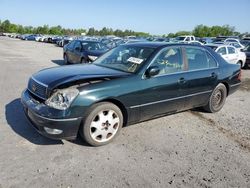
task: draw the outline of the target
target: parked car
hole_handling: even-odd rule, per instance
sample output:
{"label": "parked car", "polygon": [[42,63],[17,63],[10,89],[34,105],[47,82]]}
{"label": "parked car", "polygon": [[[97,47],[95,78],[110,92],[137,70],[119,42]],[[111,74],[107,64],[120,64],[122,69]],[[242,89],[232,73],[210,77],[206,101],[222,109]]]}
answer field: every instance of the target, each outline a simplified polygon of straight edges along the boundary
{"label": "parked car", "polygon": [[236,49],[241,50],[245,48],[245,46],[243,45],[239,42],[240,43],[236,42],[225,42],[226,45],[230,45],[235,47]]}
{"label": "parked car", "polygon": [[64,37],[60,40],[59,40],[57,44],[59,45],[57,46],[63,47],[71,41],[75,39],[72,37],[64,36],[66,37]]}
{"label": "parked car", "polygon": [[26,35],[24,38],[24,40],[35,41],[36,40],[36,36],[38,35],[34,35],[32,34],[30,35]]}
{"label": "parked car", "polygon": [[194,36],[190,35],[186,35],[184,36],[179,36],[175,38],[173,42],[184,42],[195,41],[196,40]]}
{"label": "parked car", "polygon": [[242,69],[245,65],[246,59],[246,54],[238,50],[234,47],[229,45],[224,45],[218,44],[212,43],[214,44],[207,44],[206,46],[210,47],[211,48],[216,52],[222,56],[227,62],[234,64],[240,64]]}
{"label": "parked car", "polygon": [[250,68],[250,45],[246,47],[242,50],[246,55],[246,60],[244,68]]}
{"label": "parked car", "polygon": [[105,45],[100,42],[96,41],[78,40],[73,40],[68,44],[64,46],[63,51],[63,56],[65,63],[65,64],[72,63],[76,64],[77,63],[85,63],[92,62],[100,56],[109,50]]}
{"label": "parked car", "polygon": [[118,134],[123,126],[158,117],[168,114],[185,110],[196,107],[203,107],[209,112],[217,112],[222,108],[228,95],[236,91],[240,84],[241,71],[239,65],[227,63],[222,57],[209,48],[202,46],[183,44],[149,43],[136,43],[121,45],[107,52],[91,64],[76,65],[64,66],[46,69],[33,74],[29,80],[27,89],[23,91],[21,99],[25,113],[39,133],[45,136],[56,139],[75,139],[78,133],[91,145],[98,146],[106,144],[112,141]]}
{"label": "parked car", "polygon": [[240,43],[240,40],[237,38],[227,38],[223,41],[226,43],[230,43],[231,42],[236,43]]}

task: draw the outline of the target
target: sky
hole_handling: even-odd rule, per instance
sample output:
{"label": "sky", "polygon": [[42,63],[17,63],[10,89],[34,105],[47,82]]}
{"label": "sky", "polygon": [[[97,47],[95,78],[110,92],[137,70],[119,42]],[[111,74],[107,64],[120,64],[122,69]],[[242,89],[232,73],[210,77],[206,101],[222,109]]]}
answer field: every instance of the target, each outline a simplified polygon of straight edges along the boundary
{"label": "sky", "polygon": [[146,32],[157,35],[167,34],[171,32],[184,31],[191,31],[197,25],[201,24],[209,26],[218,25],[222,26],[227,24],[236,28],[236,31],[243,32],[250,32],[249,10],[250,6],[250,0],[163,0],[78,0],[0,0],[0,20],[9,19],[12,23],[30,26],[38,26],[46,24],[50,26],[60,25],[66,28],[82,28],[87,29],[91,27],[98,29],[105,27],[116,29],[130,29],[130,30]]}

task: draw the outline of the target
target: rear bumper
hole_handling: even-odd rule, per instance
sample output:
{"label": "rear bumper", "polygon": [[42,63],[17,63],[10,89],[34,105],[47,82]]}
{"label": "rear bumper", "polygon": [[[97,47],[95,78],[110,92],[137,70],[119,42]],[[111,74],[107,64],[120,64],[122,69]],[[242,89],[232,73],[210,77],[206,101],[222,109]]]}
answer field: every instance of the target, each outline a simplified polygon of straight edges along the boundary
{"label": "rear bumper", "polygon": [[[39,114],[39,112],[37,109],[41,108],[42,109],[43,108],[43,112],[44,112],[44,108],[49,108],[44,105],[35,103],[27,91],[24,91],[21,99],[24,109],[25,114],[28,119],[31,123],[34,128],[42,135],[49,138],[54,139],[63,139],[72,140],[76,138],[82,119],[81,117],[71,118],[66,118],[63,116],[59,118],[55,118],[47,117],[51,115],[47,109],[48,113],[48,116],[44,115]],[[40,107],[39,105],[43,105],[43,107]]]}

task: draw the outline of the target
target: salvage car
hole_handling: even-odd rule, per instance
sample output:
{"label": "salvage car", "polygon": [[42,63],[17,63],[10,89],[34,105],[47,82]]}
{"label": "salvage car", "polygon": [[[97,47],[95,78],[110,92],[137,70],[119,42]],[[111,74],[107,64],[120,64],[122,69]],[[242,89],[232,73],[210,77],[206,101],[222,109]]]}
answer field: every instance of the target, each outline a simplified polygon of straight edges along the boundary
{"label": "salvage car", "polygon": [[64,46],[63,51],[63,56],[65,64],[69,64],[70,63],[74,64],[79,63],[87,63],[92,62],[100,56],[109,50],[108,46],[107,48],[103,43],[97,41],[87,40],[74,40]]}
{"label": "salvage car", "polygon": [[228,62],[234,64],[239,64],[241,67],[242,69],[245,65],[246,59],[246,55],[245,53],[240,51],[241,50],[237,50],[234,46],[220,44],[214,43],[205,45],[211,48],[220,55]]}
{"label": "salvage car", "polygon": [[147,43],[134,43],[121,45],[107,52],[91,64],[71,65],[46,69],[33,74],[29,80],[27,88],[23,91],[21,99],[25,113],[36,130],[44,136],[55,139],[75,139],[79,133],[86,142],[93,146],[100,146],[111,142],[118,134],[123,126],[178,112],[197,107],[202,107],[209,112],[217,112],[221,110],[226,101],[226,97],[236,91],[241,82],[241,70],[239,64],[229,64],[223,58],[208,47],[185,44],[176,44],[145,42]]}

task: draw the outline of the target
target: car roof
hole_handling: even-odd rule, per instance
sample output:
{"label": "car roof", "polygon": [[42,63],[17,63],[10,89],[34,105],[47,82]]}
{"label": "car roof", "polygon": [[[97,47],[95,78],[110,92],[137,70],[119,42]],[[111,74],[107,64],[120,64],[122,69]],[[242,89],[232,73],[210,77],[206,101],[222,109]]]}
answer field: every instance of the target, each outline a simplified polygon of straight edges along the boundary
{"label": "car roof", "polygon": [[77,39],[77,41],[91,43],[102,43],[100,41],[92,40],[85,40]]}
{"label": "car roof", "polygon": [[206,44],[204,45],[209,47],[210,46],[219,48],[220,47],[231,47],[236,48],[234,46],[230,45],[223,44],[219,44],[209,43],[211,44]]}
{"label": "car roof", "polygon": [[191,44],[182,43],[178,43],[162,42],[139,42],[135,43],[123,44],[121,45],[131,46],[142,47],[157,48],[161,48],[171,46],[189,46],[198,47],[202,47],[201,45]]}

